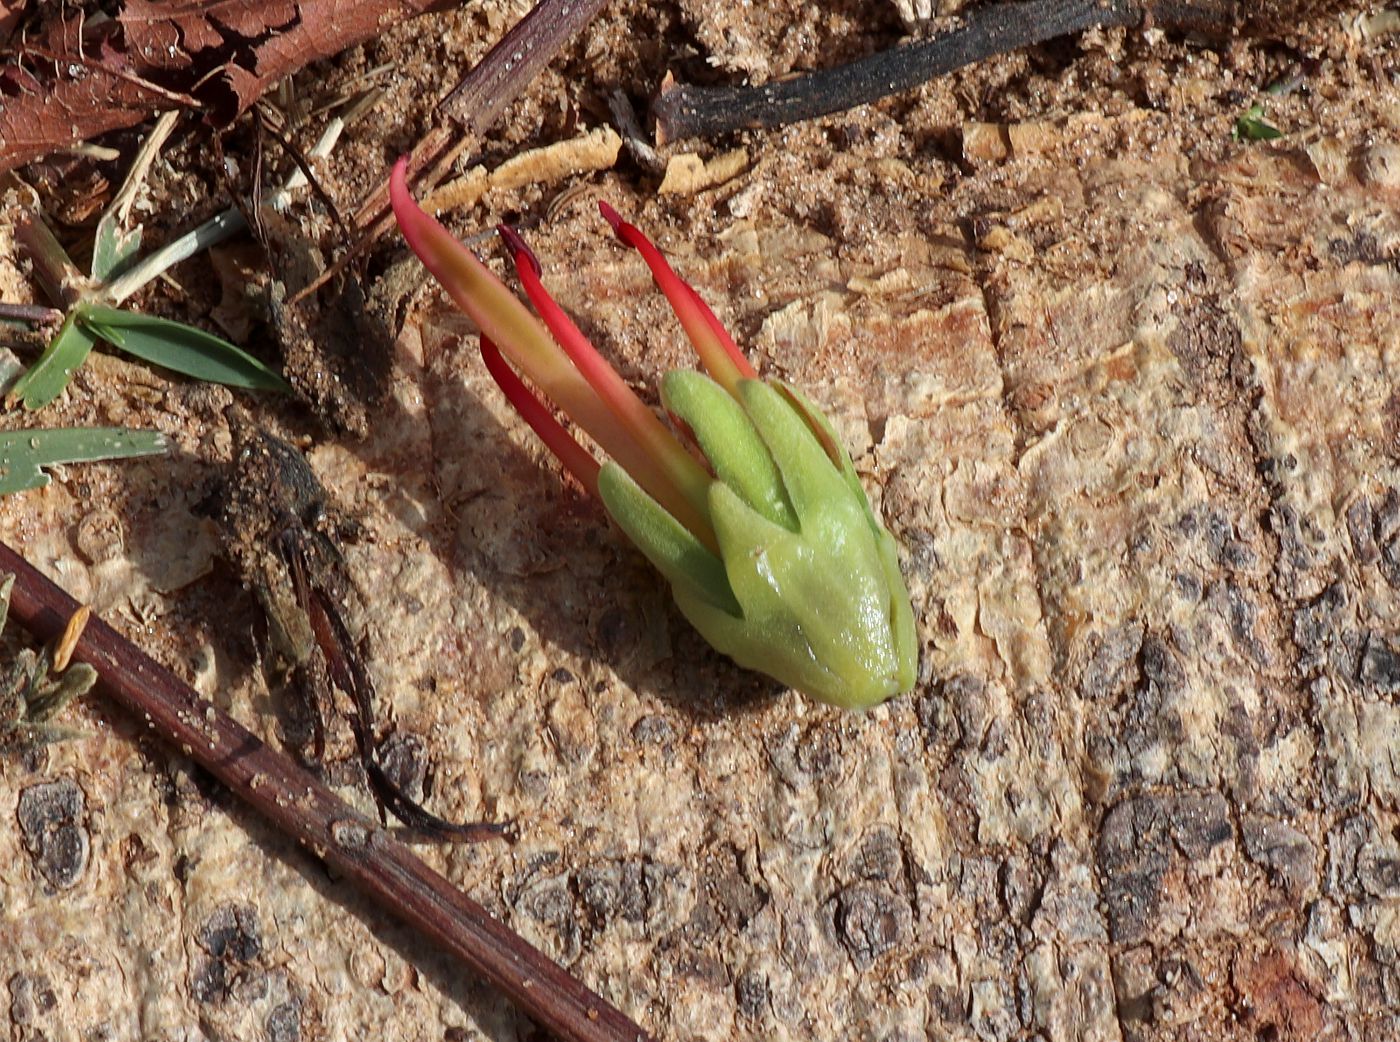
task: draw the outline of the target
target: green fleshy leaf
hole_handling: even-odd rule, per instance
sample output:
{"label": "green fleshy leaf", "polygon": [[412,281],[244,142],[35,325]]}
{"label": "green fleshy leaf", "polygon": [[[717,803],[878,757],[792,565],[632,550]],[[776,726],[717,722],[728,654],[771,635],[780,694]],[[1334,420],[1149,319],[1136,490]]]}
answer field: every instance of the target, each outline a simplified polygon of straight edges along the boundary
{"label": "green fleshy leaf", "polygon": [[[890,615],[891,591],[876,540],[860,504],[847,494],[827,501],[804,514],[802,532],[792,534],[760,518],[725,487],[716,488],[711,495],[712,514],[729,580],[747,623],[764,638],[752,648],[730,651],[736,660],[784,679],[814,659],[830,676],[823,688],[802,688],[815,697],[850,708],[863,707],[882,701],[899,690],[895,681],[901,671]],[[776,643],[767,635],[777,632],[792,633],[793,641]]]}
{"label": "green fleshy leaf", "polygon": [[78,322],[92,334],[143,360],[193,378],[245,389],[290,392],[291,388],[282,376],[236,346],[211,333],[179,322],[94,304],[80,304],[76,310]]}
{"label": "green fleshy leaf", "polygon": [[878,518],[874,514],[848,453],[828,418],[815,404],[792,385],[784,381],[775,380],[771,383],[786,397],[810,428],[829,443],[836,456],[834,462],[853,495],[864,505],[873,527],[883,530]]}
{"label": "green fleshy leaf", "polygon": [[911,601],[899,564],[897,547],[894,539],[874,512],[847,450],[824,413],[798,389],[784,381],[774,381],[779,390],[790,399],[809,425],[814,425],[823,432],[837,453],[841,473],[856,500],[862,508],[875,538],[890,597],[889,616],[900,691],[912,689],[917,673],[917,640]]}
{"label": "green fleshy leaf", "polygon": [[681,587],[673,587],[673,595],[679,609],[692,626],[717,650],[742,666],[767,675],[794,689],[832,704],[841,704],[837,697],[828,697],[828,692],[844,690],[837,678],[810,654],[804,658],[787,655],[775,656],[773,649],[800,649],[806,642],[785,620],[772,616],[757,622],[736,617],[720,610]]}
{"label": "green fleshy leaf", "polygon": [[894,655],[896,663],[896,682],[899,691],[910,691],[916,682],[918,655],[917,635],[910,596],[899,565],[897,547],[893,537],[877,520],[879,552],[886,579],[890,598],[889,613],[891,630],[894,641]]}
{"label": "green fleshy leaf", "polygon": [[740,396],[746,413],[769,450],[780,472],[790,501],[802,526],[806,526],[808,517],[819,512],[826,503],[850,494],[849,487],[812,430],[781,393],[759,380],[744,380],[739,383]]}
{"label": "green fleshy leaf", "polygon": [[[823,415],[797,393],[752,379],[739,382],[737,402],[705,376],[670,373],[663,387],[666,403],[692,430],[719,477],[709,488],[707,506],[721,552],[718,561],[612,463],[605,466],[598,482],[606,505],[624,530],[672,583],[678,607],[711,644],[745,667],[759,670],[817,699],[846,708],[866,708],[913,687],[917,666],[917,641],[908,590],[900,573],[894,540],[875,517],[848,456]],[[720,604],[719,589],[735,605]]]}
{"label": "green fleshy leaf", "polygon": [[599,493],[610,514],[632,541],[676,589],[685,588],[720,611],[739,615],[739,606],[729,588],[723,564],[696,537],[650,496],[616,463],[609,461],[600,470],[598,482]]}
{"label": "green fleshy leaf", "polygon": [[7,395],[7,401],[21,400],[27,410],[37,410],[47,405],[61,394],[94,345],[98,337],[78,324],[76,313],[70,313],[58,332],[49,343],[39,359],[20,378]]}
{"label": "green fleshy leaf", "polygon": [[51,477],[40,468],[51,465],[138,457],[163,453],[166,448],[165,436],[159,432],[134,430],[126,428],[88,428],[84,429],[39,429],[0,433],[0,495],[48,485]]}
{"label": "green fleshy leaf", "polygon": [[780,475],[767,448],[739,403],[714,380],[695,370],[676,370],[667,374],[662,381],[662,397],[665,407],[688,426],[719,479],[739,494],[742,499],[769,520],[791,531],[797,530],[797,519],[788,500]]}

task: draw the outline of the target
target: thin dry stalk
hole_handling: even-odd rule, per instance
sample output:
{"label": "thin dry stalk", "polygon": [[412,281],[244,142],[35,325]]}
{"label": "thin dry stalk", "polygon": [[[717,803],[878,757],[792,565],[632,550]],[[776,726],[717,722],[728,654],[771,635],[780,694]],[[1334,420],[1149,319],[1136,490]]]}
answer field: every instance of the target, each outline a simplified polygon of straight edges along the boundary
{"label": "thin dry stalk", "polygon": [[[422,861],[376,822],[345,803],[316,777],[266,744],[95,616],[89,618],[73,648],[73,658],[93,665],[108,696],[171,745],[193,759],[274,825],[309,850],[374,901],[460,959],[467,968],[501,991],[533,1020],[565,1042],[648,1042],[650,1037],[639,1026],[504,925]],[[42,643],[62,638],[80,605],[5,543],[0,542],[0,571],[15,574],[9,614]]]}

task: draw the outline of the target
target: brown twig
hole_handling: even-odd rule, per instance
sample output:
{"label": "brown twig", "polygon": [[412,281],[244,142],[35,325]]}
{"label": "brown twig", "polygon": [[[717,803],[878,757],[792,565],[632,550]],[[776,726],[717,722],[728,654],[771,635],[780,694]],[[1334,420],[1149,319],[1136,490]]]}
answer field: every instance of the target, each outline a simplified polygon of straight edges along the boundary
{"label": "brown twig", "polygon": [[335,201],[331,199],[312,168],[308,157],[284,129],[279,129],[269,117],[268,109],[260,103],[254,109],[262,129],[277,142],[285,154],[289,156],[306,181],[311,191],[326,209],[342,234],[349,235],[350,229]]}
{"label": "brown twig", "polygon": [[[387,179],[363,202],[354,219],[355,226],[363,229],[353,243],[319,274],[290,298],[288,304],[295,305],[338,277],[367,249],[380,239],[393,223],[392,215],[388,210]],[[446,125],[431,128],[410,153],[410,170],[427,169],[421,179],[426,183],[436,184],[451,167],[457,156],[471,144],[471,139],[454,134]]]}
{"label": "brown twig", "polygon": [[15,239],[34,266],[34,274],[48,298],[68,308],[76,303],[91,286],[91,280],[78,269],[56,238],[38,211],[26,209],[15,220]]}
{"label": "brown twig", "polygon": [[987,3],[968,12],[959,27],[918,43],[893,48],[848,64],[750,88],[667,85],[652,105],[659,145],[685,137],[706,137],[746,128],[772,128],[849,109],[908,90],[938,76],[989,57],[1093,28],[1147,25],[1224,33],[1236,26],[1239,4],[1231,0],[1025,0],[1014,3]]}
{"label": "brown twig", "polygon": [[[91,618],[76,645],[74,657],[95,667],[106,694],[171,745],[192,758],[248,804],[395,915],[457,956],[467,967],[503,993],[538,1024],[566,1042],[646,1042],[650,1037],[636,1024],[498,921],[374,822],[345,803],[315,777],[267,745],[99,619]],[[0,571],[16,575],[9,614],[41,641],[58,639],[80,606],[9,546],[0,541]]]}
{"label": "brown twig", "polygon": [[[459,154],[474,144],[505,107],[518,96],[555,54],[592,19],[607,0],[541,0],[479,61],[439,103],[436,110],[466,131],[459,136],[440,124],[430,129],[414,148],[410,157],[409,174],[422,190],[437,186]],[[292,298],[294,304],[339,274],[392,226],[387,178],[362,202],[354,223],[364,231],[326,270]]]}

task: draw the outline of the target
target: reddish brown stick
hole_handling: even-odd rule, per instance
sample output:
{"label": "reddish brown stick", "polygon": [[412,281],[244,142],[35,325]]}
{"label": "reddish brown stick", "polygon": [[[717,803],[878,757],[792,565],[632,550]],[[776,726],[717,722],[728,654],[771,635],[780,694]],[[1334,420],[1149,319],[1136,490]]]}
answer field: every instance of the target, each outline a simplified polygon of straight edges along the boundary
{"label": "reddish brown stick", "polygon": [[590,23],[607,0],[540,0],[530,10],[439,104],[438,108],[471,133],[480,134],[492,124],[501,110],[518,94],[570,39]]}
{"label": "reddish brown stick", "polygon": [[[372,820],[346,804],[313,775],[267,745],[95,616],[88,622],[73,656],[94,666],[108,695],[162,738],[201,765],[248,804],[395,915],[457,956],[469,969],[497,988],[538,1024],[566,1042],[649,1042],[650,1036],[627,1017],[494,918]],[[4,543],[0,541],[0,571],[16,575],[9,614],[41,641],[55,640],[80,605]]]}

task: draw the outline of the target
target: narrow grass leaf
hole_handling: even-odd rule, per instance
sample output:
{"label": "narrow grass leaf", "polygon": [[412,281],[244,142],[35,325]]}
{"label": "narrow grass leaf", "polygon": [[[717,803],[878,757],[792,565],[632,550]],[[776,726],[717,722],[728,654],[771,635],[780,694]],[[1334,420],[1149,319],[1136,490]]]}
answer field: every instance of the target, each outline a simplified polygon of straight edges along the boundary
{"label": "narrow grass leaf", "polygon": [[183,323],[99,305],[85,304],[77,308],[78,320],[88,331],[122,350],[143,360],[193,378],[245,389],[288,392],[292,389],[281,375],[238,347],[215,335]]}
{"label": "narrow grass leaf", "polygon": [[140,457],[163,453],[167,447],[164,435],[159,432],[135,430],[127,428],[80,428],[76,429],[35,429],[0,433],[0,495],[46,486],[51,478],[41,468],[58,464]]}
{"label": "narrow grass leaf", "polygon": [[97,336],[78,324],[76,313],[71,313],[40,357],[17,381],[6,396],[7,404],[20,399],[27,410],[37,410],[49,404],[62,392],[97,340]]}
{"label": "narrow grass leaf", "polygon": [[128,231],[122,229],[115,215],[109,213],[99,221],[95,237],[91,270],[92,279],[104,283],[109,282],[131,266],[134,261],[142,239],[142,227],[138,225]]}

